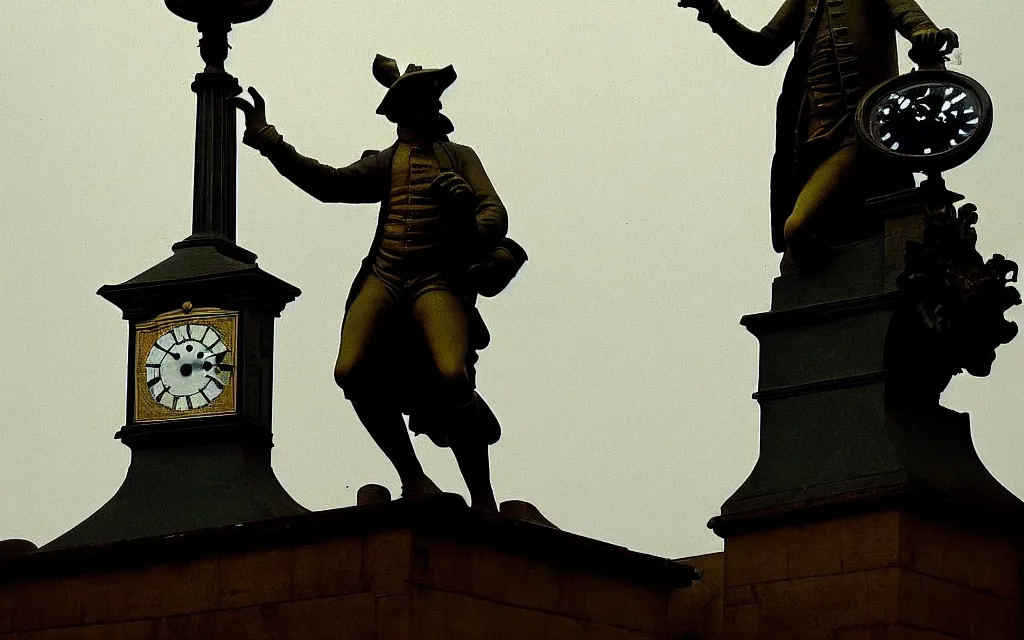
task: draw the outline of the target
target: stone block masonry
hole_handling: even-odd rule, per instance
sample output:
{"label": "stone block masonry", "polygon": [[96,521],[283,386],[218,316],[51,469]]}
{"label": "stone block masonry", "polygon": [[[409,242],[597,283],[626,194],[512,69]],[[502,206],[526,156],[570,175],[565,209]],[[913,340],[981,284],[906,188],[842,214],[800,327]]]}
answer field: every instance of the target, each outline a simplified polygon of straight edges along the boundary
{"label": "stone block masonry", "polygon": [[519,638],[645,640],[668,639],[668,607],[674,591],[688,587],[697,576],[692,567],[534,524],[473,511],[456,495],[431,499],[354,507],[155,538],[17,555],[0,560],[0,640],[155,640],[189,638],[245,639],[467,640]]}

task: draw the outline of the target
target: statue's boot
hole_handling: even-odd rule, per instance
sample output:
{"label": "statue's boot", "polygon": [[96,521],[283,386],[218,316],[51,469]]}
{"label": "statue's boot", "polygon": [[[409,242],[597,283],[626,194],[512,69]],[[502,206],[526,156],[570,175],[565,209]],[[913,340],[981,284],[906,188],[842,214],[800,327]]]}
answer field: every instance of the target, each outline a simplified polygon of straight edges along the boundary
{"label": "statue's boot", "polygon": [[501,503],[499,510],[501,515],[531,522],[552,528],[559,529],[549,520],[532,504],[528,502],[519,500],[510,500]]}
{"label": "statue's boot", "polygon": [[427,475],[423,474],[419,478],[413,479],[407,482],[403,480],[401,497],[405,499],[412,499],[432,496],[444,493]]}
{"label": "statue's boot", "polygon": [[394,466],[402,482],[402,498],[422,497],[442,493],[438,486],[426,476],[416,455],[403,418],[398,410],[387,407],[381,403],[361,402],[353,402],[353,407],[360,420],[378,446]]}
{"label": "statue's boot", "polygon": [[489,469],[488,445],[481,431],[480,411],[475,395],[470,402],[456,407],[450,411],[448,418],[448,440],[470,494],[472,507],[486,511],[497,513],[498,509],[491,485]]}

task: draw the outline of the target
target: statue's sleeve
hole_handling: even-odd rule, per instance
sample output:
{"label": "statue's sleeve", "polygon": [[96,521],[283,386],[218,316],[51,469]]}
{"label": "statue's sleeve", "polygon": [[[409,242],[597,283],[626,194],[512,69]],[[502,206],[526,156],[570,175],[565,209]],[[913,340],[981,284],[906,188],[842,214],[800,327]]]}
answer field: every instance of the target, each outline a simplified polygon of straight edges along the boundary
{"label": "statue's sleeve", "polygon": [[476,205],[474,211],[478,235],[483,244],[489,246],[493,245],[506,236],[508,228],[508,218],[506,210],[490,181],[476,153],[470,148],[466,146],[459,147],[460,173],[473,190],[476,200]]}
{"label": "statue's sleeve", "polygon": [[885,0],[885,5],[897,31],[909,41],[915,34],[937,30],[934,24],[928,17],[915,0]]}
{"label": "statue's sleeve", "polygon": [[243,143],[256,149],[269,160],[281,174],[301,189],[322,202],[367,203],[381,201],[387,192],[388,182],[387,169],[380,154],[373,154],[345,167],[336,168],[322,164],[316,160],[299,154],[292,145],[286,143],[273,126],[269,125],[256,131],[247,130],[243,136]]}
{"label": "statue's sleeve", "polygon": [[712,6],[698,14],[698,20],[707,23],[737,55],[747,62],[762,66],[770,64],[797,39],[803,20],[800,2],[796,0],[786,0],[782,6],[766,26],[759,31],[749,29],[736,20],[716,0]]}

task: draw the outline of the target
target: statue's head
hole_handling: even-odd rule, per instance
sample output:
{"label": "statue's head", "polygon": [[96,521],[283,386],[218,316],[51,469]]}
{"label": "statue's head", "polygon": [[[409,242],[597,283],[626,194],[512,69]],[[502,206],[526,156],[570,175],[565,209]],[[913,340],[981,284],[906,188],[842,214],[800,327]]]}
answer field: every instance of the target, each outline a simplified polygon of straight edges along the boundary
{"label": "statue's head", "polygon": [[375,112],[393,122],[414,128],[436,128],[442,133],[450,133],[455,127],[441,112],[440,96],[455,80],[457,76],[454,68],[450,65],[442,69],[425,69],[416,65],[409,65],[404,73],[400,73],[396,61],[378,54],[373,62],[373,76],[389,90]]}

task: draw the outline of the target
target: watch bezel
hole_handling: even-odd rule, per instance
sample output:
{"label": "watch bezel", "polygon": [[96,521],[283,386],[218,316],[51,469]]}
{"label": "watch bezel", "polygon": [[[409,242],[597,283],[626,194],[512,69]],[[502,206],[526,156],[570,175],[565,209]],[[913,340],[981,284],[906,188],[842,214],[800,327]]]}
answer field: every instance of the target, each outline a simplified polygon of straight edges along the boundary
{"label": "watch bezel", "polygon": [[[889,161],[914,171],[930,173],[946,171],[962,164],[971,158],[986,141],[991,131],[993,119],[991,98],[982,85],[969,76],[944,69],[918,69],[891,79],[876,86],[862,97],[858,104],[855,114],[857,136],[863,146]],[[980,111],[978,128],[967,140],[951,149],[930,155],[908,154],[894,151],[877,141],[871,133],[871,116],[877,103],[881,97],[905,87],[928,82],[951,84],[972,92],[978,97]]]}

